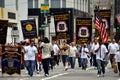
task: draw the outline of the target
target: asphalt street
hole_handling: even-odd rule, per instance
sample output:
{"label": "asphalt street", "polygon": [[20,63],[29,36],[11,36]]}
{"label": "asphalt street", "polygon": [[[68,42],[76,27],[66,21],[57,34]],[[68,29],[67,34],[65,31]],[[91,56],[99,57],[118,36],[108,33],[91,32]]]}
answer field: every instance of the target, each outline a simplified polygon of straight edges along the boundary
{"label": "asphalt street", "polygon": [[120,80],[120,76],[119,78],[118,73],[116,74],[114,73],[112,68],[110,68],[110,63],[107,67],[106,72],[104,77],[97,77],[97,70],[93,67],[91,67],[87,66],[89,67],[85,70],[82,70],[82,69],[78,67],[77,63],[76,61],[76,65],[75,69],[70,69],[70,68],[66,71],[65,72],[62,64],[61,62],[60,65],[53,68],[55,69],[51,70],[50,71],[50,75],[47,77],[44,76],[43,70],[39,73],[41,74],[37,74],[37,73],[35,70],[33,77],[28,76],[27,72],[24,68],[24,70],[21,70],[21,75],[19,75],[15,74],[10,76],[11,75],[3,74],[0,72],[0,80]]}

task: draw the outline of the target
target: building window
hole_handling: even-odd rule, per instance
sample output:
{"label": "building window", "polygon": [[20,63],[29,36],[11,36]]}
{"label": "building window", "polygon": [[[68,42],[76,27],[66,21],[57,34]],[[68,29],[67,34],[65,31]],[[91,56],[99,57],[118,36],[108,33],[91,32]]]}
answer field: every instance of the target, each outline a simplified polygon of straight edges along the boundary
{"label": "building window", "polygon": [[16,19],[16,14],[11,12],[8,12],[8,18],[11,19]]}
{"label": "building window", "polygon": [[49,4],[49,0],[44,0],[44,4]]}
{"label": "building window", "polygon": [[33,0],[28,0],[28,8],[33,8]]}
{"label": "building window", "polygon": [[0,7],[4,7],[4,3],[5,5],[4,1],[6,0],[0,0]]}
{"label": "building window", "polygon": [[38,2],[39,4],[38,0],[35,0],[35,8],[38,8]]}
{"label": "building window", "polygon": [[60,8],[60,0],[51,0],[51,8]]}
{"label": "building window", "polygon": [[66,8],[66,0],[63,0],[62,3],[62,7],[65,8]]}

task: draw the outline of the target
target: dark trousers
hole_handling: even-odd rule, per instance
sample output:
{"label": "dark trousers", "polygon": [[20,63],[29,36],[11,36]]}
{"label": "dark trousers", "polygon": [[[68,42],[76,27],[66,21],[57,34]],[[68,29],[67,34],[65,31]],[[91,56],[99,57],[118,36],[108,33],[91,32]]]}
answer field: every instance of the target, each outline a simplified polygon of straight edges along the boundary
{"label": "dark trousers", "polygon": [[45,74],[49,74],[49,70],[50,58],[45,58],[47,59],[42,59],[43,69]]}
{"label": "dark trousers", "polygon": [[54,65],[57,65],[55,64],[59,65],[59,55],[54,55]]}
{"label": "dark trousers", "polygon": [[96,54],[93,54],[93,66],[97,67],[96,56]]}
{"label": "dark trousers", "polygon": [[90,58],[91,56],[90,61],[90,66],[93,66],[93,53],[91,51],[91,55]]}
{"label": "dark trousers", "polygon": [[120,62],[117,62],[118,68],[119,74],[120,72]]}
{"label": "dark trousers", "polygon": [[81,61],[81,57],[78,57],[78,62],[80,68],[82,64]]}

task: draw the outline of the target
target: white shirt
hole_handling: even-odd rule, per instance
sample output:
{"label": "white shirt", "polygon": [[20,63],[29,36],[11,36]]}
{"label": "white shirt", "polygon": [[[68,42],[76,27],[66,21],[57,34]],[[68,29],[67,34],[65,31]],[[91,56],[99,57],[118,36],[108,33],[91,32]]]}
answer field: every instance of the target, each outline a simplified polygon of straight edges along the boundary
{"label": "white shirt", "polygon": [[102,60],[103,61],[104,56],[108,51],[105,45],[102,44],[100,49],[99,49],[97,53],[96,51],[96,59]]}
{"label": "white shirt", "polygon": [[78,53],[78,51],[76,47],[77,46],[70,46],[69,58],[70,57],[76,57],[76,53]]}
{"label": "white shirt", "polygon": [[[24,55],[24,59],[25,61],[27,57],[26,56],[26,52]],[[24,46],[25,51],[26,49],[26,47],[28,46]]]}
{"label": "white shirt", "polygon": [[116,62],[120,62],[120,51],[117,51],[115,57]]}
{"label": "white shirt", "polygon": [[26,54],[25,52],[26,56],[26,60],[35,60],[36,55],[38,52],[36,47],[34,46],[31,47],[31,45],[30,45],[25,48]]}
{"label": "white shirt", "polygon": [[59,48],[57,44],[55,44],[53,45],[54,55],[58,55]]}
{"label": "white shirt", "polygon": [[108,45],[109,52],[110,54],[114,54],[118,51],[116,50],[119,50],[119,47],[117,43],[113,43],[115,44],[111,43]]}
{"label": "white shirt", "polygon": [[89,52],[88,48],[81,48],[81,58],[88,58],[87,55],[86,51],[87,52]]}
{"label": "white shirt", "polygon": [[53,48],[52,44],[48,43],[45,43],[41,46],[43,46],[42,51],[42,59],[50,58],[51,56],[51,52],[53,49]]}
{"label": "white shirt", "polygon": [[93,42],[91,50],[94,50],[92,51],[95,55],[97,53],[93,52],[99,48],[99,43],[96,44],[94,43]]}

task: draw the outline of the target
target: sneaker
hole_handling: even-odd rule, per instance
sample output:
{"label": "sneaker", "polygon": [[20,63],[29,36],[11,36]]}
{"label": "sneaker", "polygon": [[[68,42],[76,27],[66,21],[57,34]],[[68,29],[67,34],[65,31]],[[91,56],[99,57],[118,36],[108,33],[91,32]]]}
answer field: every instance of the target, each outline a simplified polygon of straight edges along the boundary
{"label": "sneaker", "polygon": [[67,69],[69,68],[65,68],[65,71],[69,70]]}
{"label": "sneaker", "polygon": [[45,77],[48,77],[50,75],[46,74],[45,73]]}
{"label": "sneaker", "polygon": [[105,67],[106,70],[109,68]]}
{"label": "sneaker", "polygon": [[102,76],[98,74],[97,77],[98,77]]}
{"label": "sneaker", "polygon": [[39,71],[37,71],[37,74],[39,74]]}

